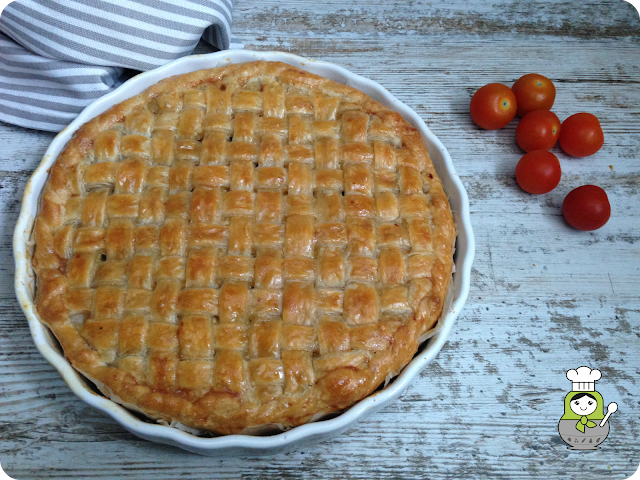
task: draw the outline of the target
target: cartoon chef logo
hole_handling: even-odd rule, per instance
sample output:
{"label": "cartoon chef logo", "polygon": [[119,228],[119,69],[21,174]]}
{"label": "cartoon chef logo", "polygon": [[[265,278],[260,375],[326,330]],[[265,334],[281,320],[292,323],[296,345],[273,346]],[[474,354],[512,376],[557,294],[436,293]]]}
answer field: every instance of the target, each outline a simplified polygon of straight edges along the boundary
{"label": "cartoon chef logo", "polygon": [[558,429],[561,439],[573,450],[596,450],[609,434],[610,426],[608,421],[611,414],[617,411],[617,405],[614,401],[608,405],[606,416],[604,412],[604,402],[600,393],[595,390],[595,382],[601,378],[601,371],[583,366],[576,369],[567,370],[566,376],[572,383],[572,391],[566,395],[564,403],[564,414],[559,422]]}

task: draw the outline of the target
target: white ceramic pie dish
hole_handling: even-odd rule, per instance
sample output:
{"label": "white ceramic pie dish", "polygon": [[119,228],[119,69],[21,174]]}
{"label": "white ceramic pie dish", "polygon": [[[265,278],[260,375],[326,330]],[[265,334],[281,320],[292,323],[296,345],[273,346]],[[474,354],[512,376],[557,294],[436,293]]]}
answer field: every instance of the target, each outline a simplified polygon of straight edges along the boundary
{"label": "white ceramic pie dish", "polygon": [[[132,433],[148,440],[169,444],[200,454],[214,455],[270,454],[312,441],[319,441],[341,433],[362,418],[381,409],[400,396],[412,380],[439,352],[467,298],[475,246],[469,215],[469,206],[467,194],[455,171],[451,158],[443,145],[415,112],[394,97],[381,85],[330,63],[312,60],[286,53],[233,50],[204,55],[184,57],[159,68],[136,76],[109,94],[93,102],[65,129],[55,137],[25,188],[21,212],[14,233],[13,245],[16,267],[15,286],[18,299],[27,318],[34,341],[39,351],[60,373],[73,392],[87,403],[107,414]],[[457,229],[457,236],[454,273],[437,333],[423,343],[418,353],[402,372],[385,387],[335,417],[299,426],[288,431],[267,436],[233,435],[214,437],[203,437],[169,426],[157,424],[152,420],[144,419],[98,393],[85,378],[76,371],[65,358],[57,342],[46,326],[41,322],[34,304],[35,276],[30,265],[31,245],[30,239],[41,191],[47,178],[49,169],[73,134],[80,126],[109,108],[139,93],[164,78],[197,70],[258,59],[284,62],[299,68],[349,85],[362,91],[386,106],[398,112],[420,131],[450,202]]]}

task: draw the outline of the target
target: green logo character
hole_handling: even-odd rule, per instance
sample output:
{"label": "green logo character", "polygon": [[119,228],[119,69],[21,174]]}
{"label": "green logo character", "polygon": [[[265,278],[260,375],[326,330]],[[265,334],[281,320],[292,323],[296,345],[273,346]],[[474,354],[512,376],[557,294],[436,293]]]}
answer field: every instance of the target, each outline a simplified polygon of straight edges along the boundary
{"label": "green logo character", "polygon": [[572,383],[572,391],[566,395],[564,403],[564,414],[559,422],[558,429],[561,439],[573,450],[594,450],[599,449],[599,445],[607,438],[610,428],[608,420],[611,414],[618,410],[615,402],[608,404],[606,416],[603,411],[604,401],[600,393],[595,390],[595,382],[601,378],[601,371],[583,366],[576,369],[567,370],[566,376]]}

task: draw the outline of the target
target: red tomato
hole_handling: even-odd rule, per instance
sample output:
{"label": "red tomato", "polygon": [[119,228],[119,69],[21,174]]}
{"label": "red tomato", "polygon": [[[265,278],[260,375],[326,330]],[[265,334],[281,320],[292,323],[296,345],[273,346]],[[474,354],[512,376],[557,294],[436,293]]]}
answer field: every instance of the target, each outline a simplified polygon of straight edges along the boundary
{"label": "red tomato", "polygon": [[520,187],[527,192],[533,194],[542,194],[547,193],[554,189],[559,183],[561,178],[561,168],[557,157],[551,152],[544,150],[535,150],[524,155],[520,160],[517,165],[515,173],[517,182]]}
{"label": "red tomato", "polygon": [[583,157],[593,155],[603,146],[604,140],[603,132],[597,117],[588,113],[577,113],[567,118],[562,124],[562,131],[559,139],[561,148],[569,155],[577,157]]}
{"label": "red tomato", "polygon": [[514,117],[517,109],[517,105],[515,96],[511,89],[504,85],[496,83],[492,83],[481,87],[474,95],[471,100],[470,109],[471,116],[474,122],[481,127],[488,130],[494,130],[499,129],[507,125]]}
{"label": "red tomato", "polygon": [[611,209],[606,192],[600,187],[593,185],[584,185],[573,190],[567,195],[563,203],[562,211],[565,219],[571,226],[579,230],[588,231],[599,229],[606,224],[610,217]]}
{"label": "red tomato", "polygon": [[518,79],[513,85],[512,90],[516,96],[517,106],[517,115],[522,117],[531,111],[538,110],[550,110],[554,104],[556,93],[554,84],[547,78],[538,74],[527,74]]}
{"label": "red tomato", "polygon": [[518,124],[516,130],[516,139],[519,146],[527,152],[535,150],[549,150],[556,144],[561,132],[561,123],[557,116],[552,112],[547,110],[534,110],[525,115]]}

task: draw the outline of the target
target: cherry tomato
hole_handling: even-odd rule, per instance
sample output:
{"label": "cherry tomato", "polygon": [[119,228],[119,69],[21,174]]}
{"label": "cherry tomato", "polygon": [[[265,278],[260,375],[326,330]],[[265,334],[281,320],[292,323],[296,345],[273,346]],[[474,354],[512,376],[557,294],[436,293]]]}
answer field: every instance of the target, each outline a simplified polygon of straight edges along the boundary
{"label": "cherry tomato", "polygon": [[562,129],[559,141],[562,149],[569,155],[577,157],[583,157],[595,154],[602,146],[604,142],[604,137],[602,129],[596,116],[588,113],[577,113],[567,118],[562,124]]}
{"label": "cherry tomato", "polygon": [[559,183],[561,178],[561,168],[557,157],[551,152],[544,150],[535,150],[524,155],[520,160],[517,165],[515,173],[517,182],[520,187],[527,192],[533,194],[542,194],[547,193],[554,189]]}
{"label": "cherry tomato", "polygon": [[561,123],[557,116],[552,112],[547,110],[534,110],[525,115],[518,124],[516,130],[516,139],[519,146],[527,152],[535,150],[549,150],[555,145],[561,133]]}
{"label": "cherry tomato", "polygon": [[494,130],[499,129],[507,125],[514,117],[517,109],[517,105],[515,96],[511,89],[504,85],[496,83],[492,83],[482,87],[476,92],[472,98],[470,106],[470,111],[472,118],[476,124],[485,129],[490,130]]}
{"label": "cherry tomato", "polygon": [[522,117],[531,111],[538,110],[550,110],[554,104],[556,93],[554,84],[547,78],[538,74],[527,74],[518,79],[513,85],[512,90],[516,96],[517,106],[517,115]]}
{"label": "cherry tomato", "polygon": [[588,231],[599,229],[606,224],[610,217],[611,209],[606,192],[600,187],[593,185],[584,185],[573,190],[567,195],[563,203],[562,211],[565,219],[571,226],[579,230]]}

